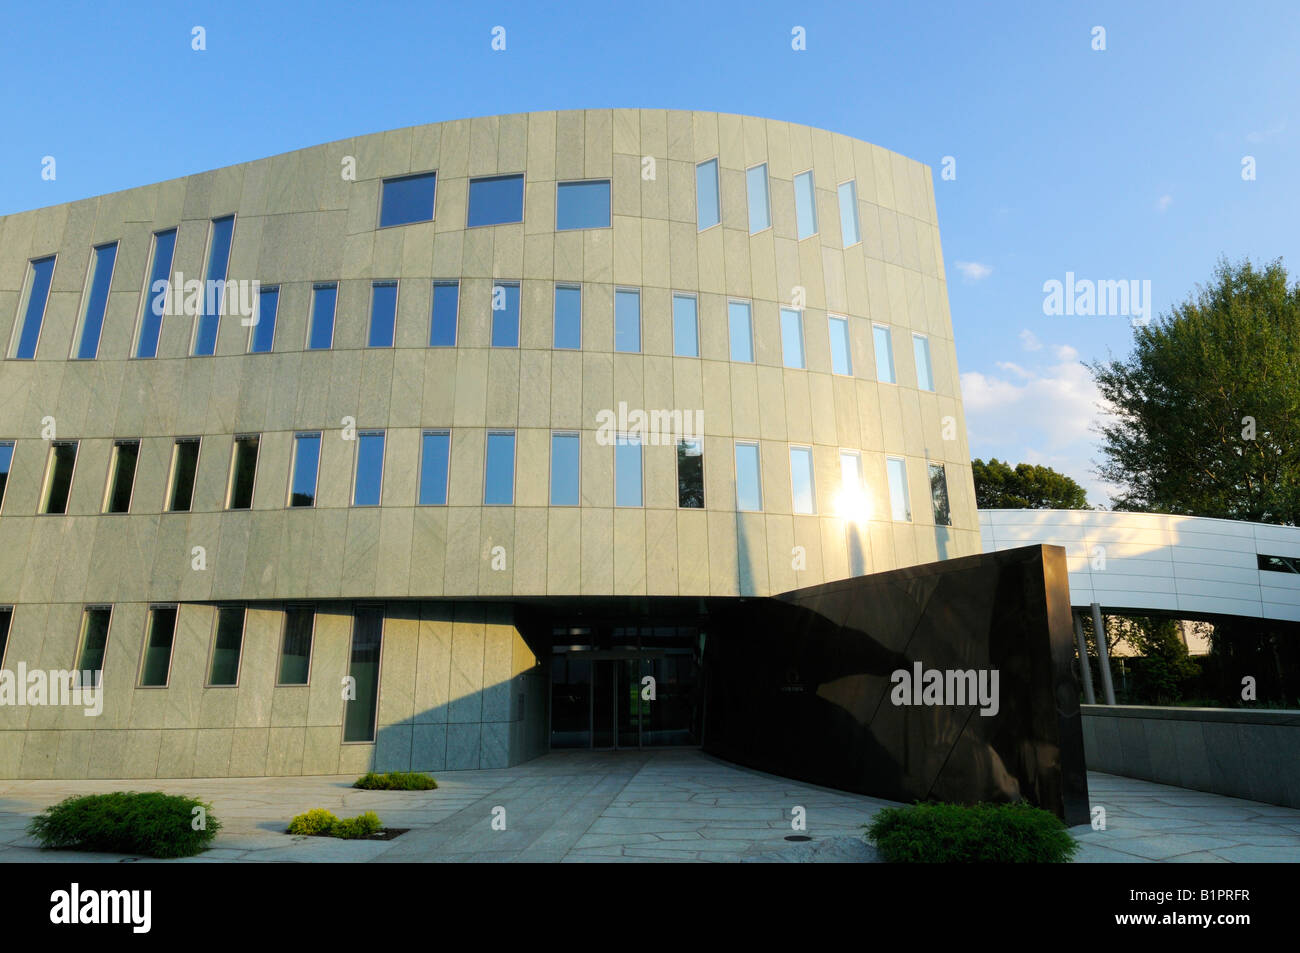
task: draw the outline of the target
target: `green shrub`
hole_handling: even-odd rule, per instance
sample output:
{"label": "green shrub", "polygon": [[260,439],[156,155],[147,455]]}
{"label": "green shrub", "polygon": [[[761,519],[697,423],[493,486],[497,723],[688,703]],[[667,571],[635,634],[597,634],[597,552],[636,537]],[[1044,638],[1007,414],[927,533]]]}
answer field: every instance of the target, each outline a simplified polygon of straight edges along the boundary
{"label": "green shrub", "polygon": [[312,835],[329,834],[339,822],[339,818],[327,809],[316,808],[296,816],[291,821],[288,828],[288,833],[296,835]]}
{"label": "green shrub", "polygon": [[1011,804],[980,804],[972,806],[949,804],[925,804],[881,810],[865,827],[867,838],[874,842],[887,862],[935,863],[944,862],[973,863],[1053,863],[1069,861],[1079,847],[1060,820],[1049,812],[1023,803]]}
{"label": "green shrub", "polygon": [[[163,858],[192,856],[206,849],[221,827],[209,804],[193,798],[156,792],[114,792],[70,797],[38,814],[29,825],[28,832],[46,848],[74,848],[91,851],[117,852]],[[202,828],[195,830],[197,818],[203,818]]]}
{"label": "green shrub", "polygon": [[353,786],[357,788],[376,790],[426,790],[438,788],[437,781],[427,774],[418,772],[390,772],[383,774],[369,772],[357,780]]}
{"label": "green shrub", "polygon": [[346,839],[364,838],[382,830],[382,821],[372,810],[353,818],[341,819],[328,810],[317,808],[296,816],[291,820],[287,833],[295,835],[328,836]]}
{"label": "green shrub", "polygon": [[338,821],[333,827],[330,833],[335,837],[347,839],[363,838],[378,832],[382,827],[380,819],[374,812],[369,811],[352,818]]}

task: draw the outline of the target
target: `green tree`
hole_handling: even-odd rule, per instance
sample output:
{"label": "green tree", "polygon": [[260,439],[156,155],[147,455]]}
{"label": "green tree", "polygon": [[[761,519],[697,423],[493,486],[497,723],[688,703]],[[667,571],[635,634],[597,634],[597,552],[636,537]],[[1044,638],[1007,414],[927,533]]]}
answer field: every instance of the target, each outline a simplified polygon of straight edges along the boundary
{"label": "green tree", "polygon": [[1020,463],[1014,469],[1007,463],[992,458],[986,463],[978,458],[972,461],[977,507],[981,509],[1021,509],[1028,508],[1089,509],[1084,489],[1070,477],[1044,466]]}
{"label": "green tree", "polygon": [[1128,644],[1140,657],[1140,663],[1134,666],[1134,694],[1145,700],[1162,706],[1178,701],[1182,696],[1183,685],[1198,675],[1199,669],[1191,659],[1180,633],[1178,621],[1170,618],[1150,617],[1114,617],[1112,624],[1120,640]]}
{"label": "green tree", "polygon": [[1135,330],[1135,350],[1127,360],[1088,364],[1114,417],[1101,427],[1104,461],[1098,475],[1126,489],[1111,501],[1114,508],[1296,525],[1300,514],[1300,283],[1291,285],[1279,259],[1258,270],[1248,261],[1235,266],[1220,260],[1211,283],[1150,325]]}

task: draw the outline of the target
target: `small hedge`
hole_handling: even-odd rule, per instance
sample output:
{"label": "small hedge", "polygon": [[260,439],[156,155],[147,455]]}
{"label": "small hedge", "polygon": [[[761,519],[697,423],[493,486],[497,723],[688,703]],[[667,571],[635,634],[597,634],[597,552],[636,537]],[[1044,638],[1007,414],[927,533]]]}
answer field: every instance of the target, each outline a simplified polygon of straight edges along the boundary
{"label": "small hedge", "polygon": [[287,832],[292,835],[328,836],[346,839],[356,839],[368,837],[382,830],[382,821],[372,810],[353,818],[341,819],[328,810],[317,808],[296,816],[291,820]]}
{"label": "small hedge", "polygon": [[[193,798],[156,792],[113,792],[70,797],[38,814],[29,825],[29,833],[45,848],[127,853],[162,858],[190,857],[206,849],[221,827],[209,804]],[[204,817],[203,829],[194,829],[196,817]],[[201,808],[204,813],[195,815],[195,808]]]}
{"label": "small hedge", "polygon": [[438,787],[436,780],[427,774],[418,772],[390,772],[383,774],[369,772],[357,780],[353,786],[357,788],[375,790],[430,790]]}
{"label": "small hedge", "polygon": [[875,844],[885,861],[903,863],[1067,863],[1078,849],[1078,844],[1054,814],[1024,803],[961,805],[939,803],[881,810],[865,827],[867,838]]}

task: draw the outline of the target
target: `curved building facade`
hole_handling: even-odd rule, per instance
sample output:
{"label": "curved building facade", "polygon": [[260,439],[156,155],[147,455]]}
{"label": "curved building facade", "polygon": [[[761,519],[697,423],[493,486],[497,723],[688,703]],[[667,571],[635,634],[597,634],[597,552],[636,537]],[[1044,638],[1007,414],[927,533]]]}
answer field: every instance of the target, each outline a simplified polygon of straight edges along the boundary
{"label": "curved building facade", "polygon": [[[0,707],[0,777],[185,777],[502,767],[556,747],[699,743],[705,725],[697,682],[701,652],[740,600],[981,552],[930,170],[869,143],[786,122],[704,112],[596,110],[483,117],[368,135],[0,220],[0,615],[4,662],[13,698]],[[84,706],[36,700],[32,680],[100,687]]]}

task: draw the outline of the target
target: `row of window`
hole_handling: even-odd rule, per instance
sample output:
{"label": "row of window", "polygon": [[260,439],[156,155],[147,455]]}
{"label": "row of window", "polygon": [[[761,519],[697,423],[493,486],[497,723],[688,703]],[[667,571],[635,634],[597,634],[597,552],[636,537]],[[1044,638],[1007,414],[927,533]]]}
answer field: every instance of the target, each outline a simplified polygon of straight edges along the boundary
{"label": "row of window", "polygon": [[[696,165],[696,181],[697,229],[703,231],[721,223],[722,214],[718,159],[713,158]],[[749,233],[753,235],[772,227],[771,202],[767,163],[761,163],[747,169],[745,175]],[[814,174],[811,169],[795,174],[794,181],[796,235],[800,241],[818,234],[820,230],[817,210]],[[862,240],[855,179],[837,184],[837,196],[840,219],[842,247],[846,249],[859,244]]]}
{"label": "row of window", "polygon": [[[373,742],[383,615],[381,606],[357,606],[354,611],[352,646],[349,672],[356,680],[355,695],[345,703],[344,742]],[[207,664],[206,688],[238,687],[247,613],[243,605],[217,606]],[[178,604],[155,604],[148,607],[145,636],[135,684],[139,688],[168,688],[177,628]],[[277,686],[304,686],[309,684],[316,614],[313,604],[285,606],[277,671]],[[84,606],[74,658],[78,684],[88,688],[100,685],[113,611],[112,605]],[[4,662],[13,614],[13,606],[0,606],[0,667]]]}
{"label": "row of window", "polygon": [[[516,478],[516,435],[514,430],[487,430],[485,443],[483,505],[514,505]],[[434,428],[421,433],[417,504],[447,505],[452,431]],[[575,431],[551,432],[549,501],[552,506],[580,505],[581,435]],[[353,506],[376,506],[381,503],[386,435],[382,429],[357,432],[351,502]],[[295,432],[286,505],[292,508],[315,506],[323,432]],[[66,514],[80,444],[70,439],[51,442],[38,513]],[[191,509],[201,447],[201,437],[184,437],[174,440],[164,509],[169,512],[185,512]],[[636,435],[617,435],[614,448],[614,506],[643,507],[643,443]],[[226,509],[245,510],[252,506],[260,444],[259,434],[239,434],[234,437],[226,495]],[[139,439],[117,439],[114,443],[102,513],[128,513],[131,509],[140,445]],[[762,511],[764,507],[758,442],[734,441],[734,469],[737,511]],[[701,439],[687,439],[676,442],[678,507],[704,508],[704,453]],[[789,446],[793,513],[816,514],[813,453],[811,446]],[[855,520],[867,517],[852,501],[865,498],[861,452],[841,449],[841,508]],[[891,520],[911,522],[905,458],[886,457]],[[928,464],[935,523],[951,525],[944,465]],[[14,441],[0,441],[0,509],[13,457]]]}

